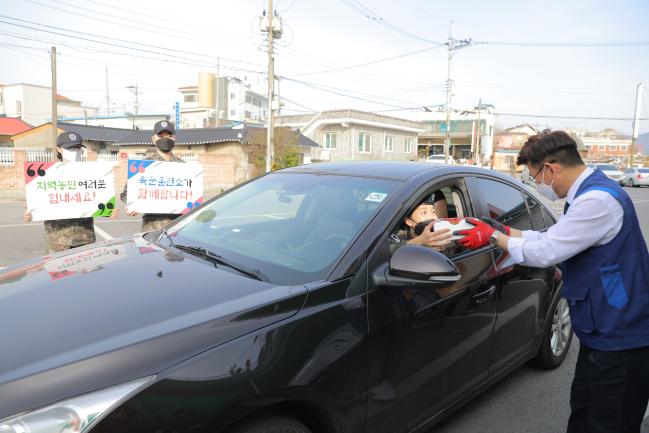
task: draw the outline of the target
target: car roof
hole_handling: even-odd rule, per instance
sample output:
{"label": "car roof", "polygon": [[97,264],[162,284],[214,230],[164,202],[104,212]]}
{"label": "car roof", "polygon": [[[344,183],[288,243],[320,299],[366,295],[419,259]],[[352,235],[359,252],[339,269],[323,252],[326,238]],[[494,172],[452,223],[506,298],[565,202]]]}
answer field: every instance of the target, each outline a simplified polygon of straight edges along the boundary
{"label": "car roof", "polygon": [[307,164],[280,170],[279,173],[300,173],[327,174],[389,179],[404,181],[419,174],[426,172],[434,176],[454,173],[461,174],[486,174],[496,177],[507,179],[508,177],[494,171],[474,166],[466,166],[434,165],[423,162],[401,161],[343,161],[339,162],[332,162]]}

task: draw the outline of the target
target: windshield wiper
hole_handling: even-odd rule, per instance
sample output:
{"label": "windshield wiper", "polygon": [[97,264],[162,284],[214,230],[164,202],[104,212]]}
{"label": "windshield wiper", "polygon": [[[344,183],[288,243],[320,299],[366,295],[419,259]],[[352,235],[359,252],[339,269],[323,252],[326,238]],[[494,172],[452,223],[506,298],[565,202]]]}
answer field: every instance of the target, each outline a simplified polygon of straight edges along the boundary
{"label": "windshield wiper", "polygon": [[231,262],[219,255],[205,248],[196,246],[191,246],[179,244],[175,244],[174,247],[180,250],[202,258],[211,262],[216,265],[226,266],[235,270],[241,274],[260,281],[270,282],[269,281],[268,277],[260,271],[256,269],[252,269],[239,264],[236,264]]}

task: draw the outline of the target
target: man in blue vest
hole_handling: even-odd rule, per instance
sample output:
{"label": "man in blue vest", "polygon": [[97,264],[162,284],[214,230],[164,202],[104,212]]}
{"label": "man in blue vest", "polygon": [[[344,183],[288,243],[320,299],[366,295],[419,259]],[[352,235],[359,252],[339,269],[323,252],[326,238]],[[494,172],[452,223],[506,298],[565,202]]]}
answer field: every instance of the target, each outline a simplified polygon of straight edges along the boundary
{"label": "man in blue vest", "polygon": [[490,243],[508,251],[513,262],[535,267],[547,267],[560,262],[563,273],[562,295],[569,303],[572,326],[580,341],[580,348],[571,391],[571,411],[567,433],[639,433],[649,398],[649,255],[632,201],[621,187],[602,173],[585,166],[578,152],[575,141],[565,132],[545,130],[527,141],[518,155],[517,164],[527,166],[538,187],[538,192],[551,200],[567,198],[563,217],[545,233],[516,230],[489,219],[473,220],[475,228],[456,233],[467,235],[459,241],[468,248],[482,248]]}

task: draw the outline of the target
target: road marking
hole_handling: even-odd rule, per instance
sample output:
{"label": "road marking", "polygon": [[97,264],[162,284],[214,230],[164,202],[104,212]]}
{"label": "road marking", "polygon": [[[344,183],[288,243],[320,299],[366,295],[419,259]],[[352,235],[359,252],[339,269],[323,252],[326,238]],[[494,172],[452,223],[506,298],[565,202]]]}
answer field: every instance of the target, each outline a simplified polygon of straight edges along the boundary
{"label": "road marking", "polygon": [[101,236],[105,240],[112,240],[113,238],[113,237],[103,230],[101,229],[95,224],[94,227],[95,232]]}
{"label": "road marking", "polygon": [[276,219],[281,219],[279,220],[287,219],[283,217],[279,217],[274,215],[266,214],[268,215],[263,215],[263,216]]}
{"label": "road marking", "polygon": [[35,223],[30,224],[26,223],[20,224],[14,224],[0,225],[0,228],[21,227],[41,227],[42,225],[42,223],[35,222]]}
{"label": "road marking", "polygon": [[649,202],[649,200],[645,199],[643,200],[632,200],[633,203],[636,204]]}

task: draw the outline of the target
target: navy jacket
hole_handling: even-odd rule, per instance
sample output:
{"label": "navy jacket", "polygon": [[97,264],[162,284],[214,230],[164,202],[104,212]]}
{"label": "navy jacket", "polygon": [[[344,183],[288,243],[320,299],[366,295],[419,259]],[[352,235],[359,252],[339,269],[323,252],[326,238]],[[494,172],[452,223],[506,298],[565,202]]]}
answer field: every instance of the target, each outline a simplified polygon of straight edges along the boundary
{"label": "navy jacket", "polygon": [[614,181],[609,179],[601,171],[597,170],[580,185],[575,197],[592,190],[604,191],[610,194],[622,205],[624,213],[622,226],[617,236],[607,244],[592,247],[565,261],[561,266],[564,284],[562,294],[569,303],[572,326],[581,343],[591,348],[605,351],[622,350],[649,346],[649,255],[632,202],[627,193]]}

